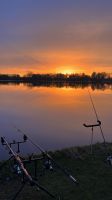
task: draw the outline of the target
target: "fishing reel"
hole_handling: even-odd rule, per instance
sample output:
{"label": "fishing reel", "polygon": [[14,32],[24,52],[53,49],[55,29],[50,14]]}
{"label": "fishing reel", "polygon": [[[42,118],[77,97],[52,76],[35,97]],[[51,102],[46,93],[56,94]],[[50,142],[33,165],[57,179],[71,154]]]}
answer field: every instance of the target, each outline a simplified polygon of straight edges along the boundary
{"label": "fishing reel", "polygon": [[112,166],[112,155],[108,155],[107,159],[106,160],[109,165]]}
{"label": "fishing reel", "polygon": [[23,174],[22,173],[22,171],[20,167],[14,158],[14,162],[12,166],[11,166],[14,174],[19,175]]}
{"label": "fishing reel", "polygon": [[47,158],[48,159],[45,159],[43,164],[46,170],[54,171],[53,170],[53,166],[51,160]]}

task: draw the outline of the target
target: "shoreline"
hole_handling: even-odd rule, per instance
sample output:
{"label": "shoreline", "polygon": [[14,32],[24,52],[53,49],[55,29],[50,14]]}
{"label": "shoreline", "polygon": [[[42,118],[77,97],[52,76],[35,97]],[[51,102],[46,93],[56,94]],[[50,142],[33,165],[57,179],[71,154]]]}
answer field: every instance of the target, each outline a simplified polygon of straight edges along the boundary
{"label": "shoreline", "polygon": [[[75,177],[78,181],[79,185],[76,186],[72,181],[68,179],[68,177],[63,174],[54,164],[53,167],[53,171],[46,170],[40,177],[39,173],[43,172],[42,171],[41,161],[37,166],[38,168],[38,179],[39,183],[45,187],[54,194],[61,194],[64,200],[74,200],[74,198],[81,200],[101,200],[99,199],[107,200],[111,199],[112,165],[110,167],[106,160],[108,152],[111,154],[112,152],[112,143],[106,143],[107,147],[105,152],[105,146],[101,143],[97,143],[93,145],[93,157],[90,153],[90,146],[86,145],[87,146],[81,146],[66,148],[61,150],[51,151],[49,153],[55,160],[57,162],[65,169]],[[20,179],[14,174],[9,173],[9,166],[3,169],[3,172],[0,178],[0,195],[2,200],[8,199],[8,194],[10,191],[10,196],[14,194],[17,189],[20,185]],[[33,200],[39,199],[46,200],[51,199],[44,192],[40,191],[36,192],[31,186],[26,185],[24,190],[17,199],[23,200],[26,199],[30,200],[35,199]],[[32,175],[33,166],[27,167],[27,168]],[[10,177],[9,180],[4,180],[2,176]],[[25,197],[26,193],[28,194],[28,198]]]}

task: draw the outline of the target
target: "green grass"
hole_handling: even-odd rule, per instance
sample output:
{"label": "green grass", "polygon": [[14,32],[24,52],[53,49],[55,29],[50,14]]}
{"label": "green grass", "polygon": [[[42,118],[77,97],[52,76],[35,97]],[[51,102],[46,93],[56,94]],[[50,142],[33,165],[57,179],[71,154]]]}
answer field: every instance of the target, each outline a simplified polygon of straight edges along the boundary
{"label": "green grass", "polygon": [[[80,184],[76,185],[56,167],[54,165],[54,171],[50,171],[46,170],[44,175],[40,176],[42,173],[42,164],[39,160],[38,167],[38,182],[56,196],[60,195],[63,200],[112,200],[112,166],[109,166],[106,161],[107,153],[112,153],[112,144],[107,144],[106,151],[102,144],[95,144],[93,147],[93,157],[90,153],[90,146],[80,147],[76,147],[60,150],[62,151],[49,152],[52,156],[63,168],[68,169],[69,173],[70,173],[76,178],[79,183]],[[17,178],[17,176],[10,172],[10,165],[6,165],[0,172],[0,200],[11,200],[14,195],[17,191],[21,184],[21,177]],[[31,186],[27,183],[25,187],[16,200],[45,200],[52,199],[47,194],[40,190],[36,192],[36,188]],[[33,166],[29,166],[28,171],[32,174],[33,172]],[[7,176],[11,178],[7,181]]]}

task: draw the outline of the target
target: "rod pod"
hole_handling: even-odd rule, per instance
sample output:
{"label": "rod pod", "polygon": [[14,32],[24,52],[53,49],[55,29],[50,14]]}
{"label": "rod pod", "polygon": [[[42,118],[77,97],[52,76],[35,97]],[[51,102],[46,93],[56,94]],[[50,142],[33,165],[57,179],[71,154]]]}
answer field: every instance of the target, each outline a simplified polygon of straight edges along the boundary
{"label": "rod pod", "polygon": [[94,131],[94,127],[102,126],[101,125],[101,121],[99,120],[97,120],[98,123],[97,124],[93,124],[87,125],[88,124],[83,124],[83,126],[87,128],[91,128],[92,133],[91,136],[91,156],[93,153],[93,141]]}
{"label": "rod pod", "polygon": [[1,141],[2,145],[6,145],[9,150],[17,162],[19,166],[23,172],[24,176],[25,175],[31,186],[36,186],[36,188],[38,188],[46,193],[51,197],[55,199],[57,199],[57,197],[51,193],[45,188],[38,183],[37,181],[33,180],[32,176],[28,173],[27,169],[25,168],[23,163],[21,159],[17,153],[13,151],[13,150],[10,146],[10,145],[4,137],[1,137]]}
{"label": "rod pod", "polygon": [[29,136],[20,129],[15,126],[14,127],[15,129],[23,135],[25,135],[29,141],[30,141],[33,146],[35,146],[39,151],[40,149],[40,152],[53,162],[68,178],[74,183],[77,185],[79,184],[75,177],[73,176],[65,169],[58,163],[57,163],[53,157],[48,153],[39,145],[34,142]]}

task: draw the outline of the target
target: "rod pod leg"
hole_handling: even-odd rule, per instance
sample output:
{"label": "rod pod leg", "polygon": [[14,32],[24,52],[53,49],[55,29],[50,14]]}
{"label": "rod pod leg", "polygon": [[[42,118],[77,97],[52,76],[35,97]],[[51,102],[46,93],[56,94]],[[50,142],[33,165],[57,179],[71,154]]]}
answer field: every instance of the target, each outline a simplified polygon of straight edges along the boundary
{"label": "rod pod leg", "polygon": [[92,156],[93,152],[93,133],[94,135],[93,131],[93,127],[92,127],[91,140],[91,152],[90,152]]}
{"label": "rod pod leg", "polygon": [[24,188],[25,186],[25,181],[21,186],[17,192],[11,200],[16,200],[16,199],[21,192]]}

